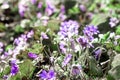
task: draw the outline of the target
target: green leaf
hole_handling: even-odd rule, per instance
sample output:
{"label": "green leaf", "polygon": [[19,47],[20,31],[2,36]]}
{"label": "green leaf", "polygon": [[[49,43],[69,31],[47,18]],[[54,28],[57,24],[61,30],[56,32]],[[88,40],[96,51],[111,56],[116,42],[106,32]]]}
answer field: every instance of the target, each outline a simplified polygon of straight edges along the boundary
{"label": "green leaf", "polygon": [[110,33],[111,32],[107,32],[106,35],[105,33],[101,39],[101,41],[103,44],[106,40],[107,42],[108,37],[109,39]]}
{"label": "green leaf", "polygon": [[97,63],[95,59],[93,57],[89,56],[89,60],[88,58],[89,64],[88,62],[89,66],[89,70],[90,68],[89,74],[92,76],[101,76],[102,75],[102,71],[100,67],[97,67]]}
{"label": "green leaf", "polygon": [[26,49],[29,51],[27,52],[32,52],[36,54],[39,54],[41,51],[42,53],[43,47],[42,45],[37,43],[33,43],[33,46],[32,44],[31,48]]}
{"label": "green leaf", "polygon": [[9,66],[5,68],[3,72],[0,73],[0,80],[1,80],[1,78],[5,75],[9,74],[10,72],[10,67]]}
{"label": "green leaf", "polygon": [[119,45],[114,47],[117,52],[120,52],[120,46]]}
{"label": "green leaf", "polygon": [[[111,69],[108,73],[108,78],[107,76],[108,80],[120,80],[120,65],[117,66]],[[119,56],[119,58],[120,58],[120,57]]]}
{"label": "green leaf", "polygon": [[24,29],[19,25],[18,24],[15,28],[15,32],[18,33],[24,32]]}
{"label": "green leaf", "polygon": [[108,15],[102,14],[96,14],[98,15],[94,15],[92,21],[89,23],[96,26],[102,23],[106,22],[106,17],[107,19]]}
{"label": "green leaf", "polygon": [[116,34],[120,35],[120,24],[118,27],[117,25],[116,32],[115,30]]}
{"label": "green leaf", "polygon": [[5,51],[9,51],[8,50],[13,48],[13,45],[7,45],[5,49]]}
{"label": "green leaf", "polygon": [[68,13],[72,15],[73,14],[78,14],[80,11],[78,7],[74,6],[74,7],[68,10]]}
{"label": "green leaf", "polygon": [[4,24],[2,23],[0,23],[0,32],[6,30],[6,28]]}

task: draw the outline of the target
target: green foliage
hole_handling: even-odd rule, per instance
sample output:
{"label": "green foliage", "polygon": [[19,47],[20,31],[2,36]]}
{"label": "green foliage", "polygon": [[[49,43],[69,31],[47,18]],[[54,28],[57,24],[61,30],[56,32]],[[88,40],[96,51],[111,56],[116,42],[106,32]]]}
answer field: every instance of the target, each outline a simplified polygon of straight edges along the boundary
{"label": "green foliage", "polygon": [[115,30],[116,34],[120,35],[120,25],[116,27],[116,32]]}
{"label": "green foliage", "polygon": [[106,22],[106,17],[107,19],[108,15],[102,14],[96,14],[98,15],[94,15],[92,21],[91,20],[90,24],[98,26],[96,25],[98,25],[102,23]]}
{"label": "green foliage", "polygon": [[103,35],[100,41],[100,42],[105,43],[103,42],[107,41],[108,37],[109,39],[110,33],[111,32],[107,32],[107,33]]}
{"label": "green foliage", "polygon": [[78,7],[75,6],[73,7],[72,8],[68,10],[68,12],[70,15],[74,14],[78,14],[80,11]]}
{"label": "green foliage", "polygon": [[112,66],[111,70],[109,70],[107,78],[109,79],[107,80],[119,80],[120,78],[120,54],[117,54],[114,58],[111,65]]}
{"label": "green foliage", "polygon": [[9,66],[5,68],[3,72],[0,73],[0,80],[1,80],[1,78],[5,75],[9,74],[10,72],[10,66]]}
{"label": "green foliage", "polygon": [[42,44],[38,43],[34,43],[29,47],[31,48],[26,49],[29,51],[27,52],[32,52],[36,54],[40,54],[42,51],[44,47],[43,48]]}
{"label": "green foliage", "polygon": [[120,45],[118,45],[114,47],[115,49],[115,51],[120,52]]}
{"label": "green foliage", "polygon": [[6,29],[5,25],[2,23],[0,23],[0,32],[7,30]]}
{"label": "green foliage", "polygon": [[25,31],[24,30],[20,25],[16,25],[15,29],[14,29],[16,33],[20,33]]}
{"label": "green foliage", "polygon": [[93,57],[89,56],[88,62],[89,68],[90,69],[89,74],[92,76],[99,76],[99,77],[104,74],[102,74],[102,69],[101,71],[100,67],[97,66],[97,62],[96,61]]}
{"label": "green foliage", "polygon": [[5,51],[8,51],[9,49],[13,49],[13,45],[9,44],[11,45],[7,45],[5,48]]}

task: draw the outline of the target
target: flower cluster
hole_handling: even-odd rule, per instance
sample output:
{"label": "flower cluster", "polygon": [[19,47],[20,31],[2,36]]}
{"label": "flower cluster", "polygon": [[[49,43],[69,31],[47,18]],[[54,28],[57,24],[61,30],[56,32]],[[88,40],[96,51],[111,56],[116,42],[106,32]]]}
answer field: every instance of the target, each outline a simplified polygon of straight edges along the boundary
{"label": "flower cluster", "polygon": [[100,33],[99,32],[97,26],[92,25],[88,25],[84,28],[83,32],[86,37],[87,35],[87,37],[91,42],[94,38],[93,35],[96,34]]}
{"label": "flower cluster", "polygon": [[[69,20],[71,21],[66,21],[61,23],[60,32],[59,30],[58,34],[60,41],[60,43],[59,43],[61,51],[64,53],[66,53],[66,47],[68,46],[67,42],[70,42],[71,44],[71,40],[76,36],[78,36],[78,32],[79,26],[77,22],[75,21]],[[73,41],[74,41],[74,40],[73,39]]]}
{"label": "flower cluster", "polygon": [[77,36],[78,34],[79,25],[78,24],[76,21],[69,20],[69,21],[62,22],[61,25],[59,33],[58,31],[58,36],[60,36],[60,39],[63,40],[69,38],[69,39],[73,37],[73,36]]}
{"label": "flower cluster", "polygon": [[[8,62],[11,61],[10,66],[11,64],[11,70],[10,74],[14,76],[14,75],[18,73],[19,69],[19,68],[16,61],[17,61],[17,55],[21,53],[20,52],[21,50],[25,50],[27,48],[28,44],[27,45],[27,40],[33,37],[34,33],[35,32],[31,31],[26,34],[23,34],[19,37],[15,39],[13,45],[14,43],[14,47],[13,48],[8,50],[9,51],[5,51],[2,53],[5,53],[1,55],[0,58],[0,64],[1,62],[5,64],[6,64],[10,63]],[[1,42],[0,46],[2,47],[3,45]],[[3,65],[4,68],[6,68],[6,65]]]}

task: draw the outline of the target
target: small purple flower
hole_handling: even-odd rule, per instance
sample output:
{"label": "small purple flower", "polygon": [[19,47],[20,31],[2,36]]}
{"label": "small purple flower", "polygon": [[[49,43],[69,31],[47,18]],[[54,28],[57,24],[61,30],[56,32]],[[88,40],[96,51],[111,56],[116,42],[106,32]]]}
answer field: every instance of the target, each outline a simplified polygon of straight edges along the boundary
{"label": "small purple flower", "polygon": [[18,64],[17,66],[16,60],[12,60],[11,63],[11,71],[10,72],[12,76],[16,75],[18,73],[19,69]]}
{"label": "small purple flower", "polygon": [[85,12],[86,11],[86,7],[85,6],[81,4],[79,7],[82,12]]}
{"label": "small purple flower", "polygon": [[45,11],[49,17],[51,15],[55,12],[55,6],[53,4],[52,5],[50,1],[47,2],[47,7],[46,7]]}
{"label": "small purple flower", "polygon": [[115,17],[111,18],[110,17],[110,22],[109,23],[111,27],[112,28],[116,26],[119,22],[119,20]]}
{"label": "small purple flower", "polygon": [[43,79],[47,79],[48,78],[48,74],[44,69],[39,76]]}
{"label": "small purple flower", "polygon": [[4,46],[2,42],[0,42],[0,53],[4,52],[3,51],[3,46]]}
{"label": "small purple flower", "polygon": [[72,54],[67,54],[65,57],[63,62],[62,63],[62,67],[66,66],[68,64],[72,57]]}
{"label": "small purple flower", "polygon": [[45,34],[47,33],[41,32],[41,35],[42,39],[49,39],[49,37]]}
{"label": "small purple flower", "polygon": [[73,75],[77,75],[80,74],[81,69],[82,69],[81,65],[73,65],[72,67],[72,71],[71,71]]}
{"label": "small purple flower", "polygon": [[20,4],[18,5],[19,11],[19,13],[21,17],[24,17],[25,12],[27,8],[27,7],[22,4]]}
{"label": "small purple flower", "polygon": [[60,7],[60,13],[64,14],[65,12],[65,7],[66,6],[62,5]]}
{"label": "small purple flower", "polygon": [[59,44],[60,46],[60,50],[64,53],[66,53],[66,49],[65,46],[66,48],[66,43],[63,41],[62,40]]}
{"label": "small purple flower", "polygon": [[3,47],[4,44],[1,42],[0,43],[0,47]]}
{"label": "small purple flower", "polygon": [[40,19],[42,16],[41,12],[38,12],[37,14],[37,18]]}
{"label": "small purple flower", "polygon": [[89,19],[92,19],[93,17],[93,13],[89,12],[88,12],[86,17]]}
{"label": "small purple flower", "polygon": [[82,36],[81,36],[77,39],[78,43],[80,43],[83,48],[87,47],[89,44],[88,39]]}
{"label": "small purple flower", "polygon": [[31,3],[34,4],[38,1],[36,0],[31,0]]}
{"label": "small purple flower", "polygon": [[39,56],[34,53],[29,52],[28,55],[28,57],[34,59],[38,57]]}
{"label": "small purple flower", "polygon": [[14,44],[18,46],[19,45],[24,42],[26,42],[28,38],[27,39],[27,35],[23,34],[19,37],[17,38],[15,38],[14,43]]}
{"label": "small purple flower", "polygon": [[55,80],[55,74],[54,70],[49,70],[49,72],[48,72],[44,70],[42,70],[42,71],[39,75],[41,79],[46,80]]}
{"label": "small purple flower", "polygon": [[15,38],[14,40],[14,44],[18,45],[20,43],[19,39]]}
{"label": "small purple flower", "polygon": [[66,19],[66,15],[65,15],[61,13],[60,13],[58,17],[59,20],[64,21]]}
{"label": "small purple flower", "polygon": [[3,78],[5,80],[9,79],[8,78],[8,75],[4,75]]}
{"label": "small purple flower", "polygon": [[41,2],[39,2],[37,7],[40,9],[41,8],[42,8],[43,3]]}
{"label": "small purple flower", "polygon": [[27,38],[31,38],[34,34],[34,31],[32,29],[31,31],[27,33]]}
{"label": "small purple flower", "polygon": [[96,60],[97,59],[98,59],[102,51],[100,50],[102,49],[99,49],[94,52]]}

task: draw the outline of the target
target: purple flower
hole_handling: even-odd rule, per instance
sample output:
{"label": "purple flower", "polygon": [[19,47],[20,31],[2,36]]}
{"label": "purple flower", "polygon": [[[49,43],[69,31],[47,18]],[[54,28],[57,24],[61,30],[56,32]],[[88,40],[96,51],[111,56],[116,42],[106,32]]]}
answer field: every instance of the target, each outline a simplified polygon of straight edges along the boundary
{"label": "purple flower", "polygon": [[65,12],[65,7],[66,6],[62,5],[60,7],[60,13],[64,14]]}
{"label": "purple flower", "polygon": [[64,21],[66,19],[66,15],[65,15],[62,13],[60,13],[58,17],[59,20]]}
{"label": "purple flower", "polygon": [[38,12],[37,14],[37,18],[40,19],[42,16],[41,12]]}
{"label": "purple flower", "polygon": [[4,46],[2,42],[0,42],[0,53],[4,52],[3,51],[3,46]]}
{"label": "purple flower", "polygon": [[51,15],[55,12],[55,6],[53,4],[52,5],[50,1],[47,2],[47,7],[46,7],[45,11],[49,17]]}
{"label": "purple flower", "polygon": [[37,7],[40,9],[41,8],[42,8],[43,3],[41,2],[39,2]]}
{"label": "purple flower", "polygon": [[82,69],[81,65],[73,65],[72,67],[72,71],[71,71],[73,75],[77,75],[80,74],[81,69]]}
{"label": "purple flower", "polygon": [[87,14],[87,18],[90,19],[94,18],[93,17],[93,13],[89,12]]}
{"label": "purple flower", "polygon": [[5,80],[9,79],[8,78],[8,75],[4,75],[3,78]]}
{"label": "purple flower", "polygon": [[34,4],[38,1],[36,0],[31,0],[31,3]]}
{"label": "purple flower", "polygon": [[0,43],[0,47],[3,47],[4,44],[1,42]]}
{"label": "purple flower", "polygon": [[39,56],[34,53],[29,52],[28,55],[28,57],[34,59],[38,57]]}
{"label": "purple flower", "polygon": [[116,26],[119,22],[119,20],[115,17],[111,18],[110,17],[110,22],[109,23],[111,27],[112,28]]}
{"label": "purple flower", "polygon": [[19,4],[18,7],[20,16],[23,17],[24,17],[25,12],[27,8],[27,7],[22,4]]}
{"label": "purple flower", "polygon": [[31,31],[27,33],[27,38],[31,38],[34,34],[34,31],[32,29]]}
{"label": "purple flower", "polygon": [[18,45],[17,46],[21,44],[22,44],[22,43],[27,41],[27,36],[24,34],[22,34],[22,35],[14,40],[14,44]]}
{"label": "purple flower", "polygon": [[66,43],[63,41],[62,40],[59,44],[60,46],[60,50],[64,53],[66,53],[66,49],[65,46],[66,48]]}
{"label": "purple flower", "polygon": [[68,64],[72,57],[72,54],[67,54],[65,57],[63,62],[62,63],[62,67],[66,66]]}
{"label": "purple flower", "polygon": [[47,79],[48,77],[48,73],[44,70],[43,70],[40,75],[41,78],[43,79]]}
{"label": "purple flower", "polygon": [[86,11],[86,7],[85,6],[81,4],[79,7],[82,12],[85,12]]}
{"label": "purple flower", "polygon": [[12,60],[11,63],[11,71],[10,72],[12,76],[16,75],[18,73],[19,69],[18,64],[17,66],[16,60]]}
{"label": "purple flower", "polygon": [[41,32],[41,35],[42,39],[49,39],[49,37],[45,34],[47,33]]}
{"label": "purple flower", "polygon": [[40,79],[49,80],[55,80],[55,74],[54,70],[49,70],[49,72],[48,72],[44,70],[42,70],[42,72],[38,75],[42,78]]}
{"label": "purple flower", "polygon": [[87,47],[89,44],[88,39],[82,36],[80,36],[77,40],[78,44],[79,42],[83,48]]}
{"label": "purple flower", "polygon": [[94,34],[98,34],[99,32],[97,27],[92,25],[88,25],[84,28],[83,32],[88,38],[91,42],[94,38],[93,36]]}
{"label": "purple flower", "polygon": [[102,49],[99,49],[94,52],[96,60],[97,58],[98,60],[98,58],[100,55],[102,51],[100,50]]}

